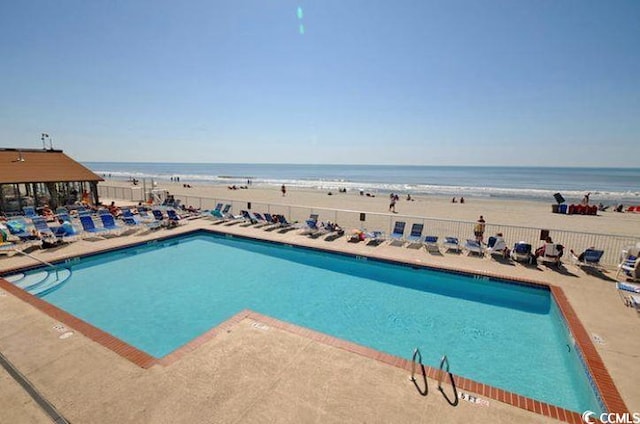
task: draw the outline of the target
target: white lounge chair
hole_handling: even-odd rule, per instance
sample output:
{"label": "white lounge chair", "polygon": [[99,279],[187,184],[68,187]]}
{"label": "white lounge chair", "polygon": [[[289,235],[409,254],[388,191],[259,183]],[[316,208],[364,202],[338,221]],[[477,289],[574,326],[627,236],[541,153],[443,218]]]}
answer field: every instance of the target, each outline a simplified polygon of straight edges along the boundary
{"label": "white lounge chair", "polygon": [[425,236],[424,239],[424,243],[426,250],[434,252],[439,252],[438,240],[438,236]]}
{"label": "white lounge chair", "polygon": [[408,246],[421,245],[423,244],[423,239],[422,232],[425,224],[417,223],[413,223],[410,232],[410,234],[404,239],[408,242]]}
{"label": "white lounge chair", "polygon": [[404,221],[397,221],[394,225],[394,229],[390,235],[390,239],[392,244],[397,242],[400,246],[404,244],[404,231],[406,224]]}
{"label": "white lounge chair", "polygon": [[620,272],[625,274],[627,279],[630,279],[634,281],[640,281],[640,257],[628,257],[624,262],[619,265],[618,276]]}
{"label": "white lounge chair", "polygon": [[559,244],[555,243],[546,243],[544,247],[544,252],[539,256],[540,260],[544,263],[550,263],[557,266],[561,264],[560,259],[563,253],[562,248]]}
{"label": "white lounge chair", "polygon": [[458,238],[449,236],[447,236],[444,241],[443,243],[443,247],[445,251],[454,250],[459,253],[461,249],[460,244]]}
{"label": "white lounge chair", "polygon": [[504,239],[501,235],[496,235],[498,236],[493,236],[489,237],[487,251],[493,259],[494,256],[500,257],[504,259],[508,259],[510,253],[506,243]]}
{"label": "white lounge chair", "polygon": [[482,245],[479,241],[470,239],[467,239],[464,248],[469,254],[474,253],[478,255],[479,256],[483,256],[484,254],[484,250]]}
{"label": "white lounge chair", "polygon": [[533,259],[532,248],[531,244],[524,241],[521,241],[514,244],[514,248],[511,252],[511,258],[515,261],[529,264],[533,264]]}
{"label": "white lounge chair", "polygon": [[640,285],[631,283],[621,282],[617,282],[616,285],[618,292],[623,300],[626,306],[633,307],[640,314]]}

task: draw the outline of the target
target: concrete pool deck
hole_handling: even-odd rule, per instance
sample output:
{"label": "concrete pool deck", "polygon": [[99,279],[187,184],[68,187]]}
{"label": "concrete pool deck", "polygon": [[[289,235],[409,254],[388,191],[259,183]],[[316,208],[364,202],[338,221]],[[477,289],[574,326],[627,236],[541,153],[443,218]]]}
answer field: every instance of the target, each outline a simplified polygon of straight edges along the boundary
{"label": "concrete pool deck", "polygon": [[[451,407],[436,388],[437,383],[430,378],[428,397],[421,396],[410,381],[406,370],[278,326],[252,317],[241,319],[167,366],[159,364],[145,370],[69,326],[53,328],[60,322],[6,291],[0,298],[0,351],[62,415],[72,422],[118,422],[122,423],[159,422],[424,422],[430,420],[441,422],[544,422],[556,420],[493,399],[477,404],[461,400],[457,407]],[[284,234],[237,226],[212,225],[209,220],[193,220],[178,228],[96,241],[81,240],[58,249],[33,252],[34,256],[49,261],[203,228],[246,236],[407,262],[538,281],[561,287],[589,336],[599,341],[595,347],[630,412],[640,411],[640,388],[636,381],[640,375],[638,321],[637,313],[623,305],[612,281],[615,270],[597,278],[567,263],[561,272],[540,266],[536,269],[499,263],[493,259],[450,254],[436,255],[419,250],[383,245],[374,247],[346,242],[344,238],[331,242],[308,239],[294,231]],[[0,378],[0,422],[47,422],[51,421],[12,378],[3,369]],[[0,259],[0,271],[34,264],[33,259],[15,256]],[[59,338],[70,331],[75,332],[71,337]]]}

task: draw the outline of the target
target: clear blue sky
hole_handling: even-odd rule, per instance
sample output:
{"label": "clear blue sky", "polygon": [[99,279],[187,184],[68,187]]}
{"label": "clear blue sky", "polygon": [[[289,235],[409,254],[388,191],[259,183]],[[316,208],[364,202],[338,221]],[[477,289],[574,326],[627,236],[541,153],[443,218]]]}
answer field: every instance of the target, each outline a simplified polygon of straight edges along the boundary
{"label": "clear blue sky", "polygon": [[40,133],[49,132],[55,146],[82,161],[263,162],[482,165],[640,166],[640,0],[444,0],[440,1],[262,0],[141,1],[133,0],[4,1],[0,7],[0,147],[41,147]]}

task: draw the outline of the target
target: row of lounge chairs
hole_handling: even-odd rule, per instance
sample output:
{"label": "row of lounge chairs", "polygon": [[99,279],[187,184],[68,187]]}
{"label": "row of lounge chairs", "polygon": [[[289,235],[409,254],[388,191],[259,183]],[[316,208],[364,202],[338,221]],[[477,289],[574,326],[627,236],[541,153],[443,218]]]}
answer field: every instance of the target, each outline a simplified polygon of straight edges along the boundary
{"label": "row of lounge chairs", "polygon": [[138,214],[134,214],[128,209],[123,209],[121,218],[123,222],[117,222],[115,217],[105,209],[95,212],[87,209],[75,210],[76,214],[72,216],[66,208],[57,208],[56,213],[56,225],[51,225],[41,216],[37,215],[34,211],[27,210],[24,212],[34,212],[27,216],[18,216],[9,218],[2,226],[6,228],[7,236],[11,236],[11,241],[0,241],[0,253],[10,255],[18,251],[22,251],[35,247],[49,247],[86,238],[100,238],[118,236],[135,232],[141,229],[154,229],[175,226],[183,219],[174,209],[161,210],[157,209],[152,210],[150,215],[146,210],[140,210]]}
{"label": "row of lounge chairs", "polygon": [[[379,244],[387,240],[394,245],[413,247],[424,247],[429,251],[438,251],[442,248],[445,252],[452,251],[459,252],[463,251],[480,256],[487,254],[494,258],[499,258],[532,264],[540,261],[547,264],[558,265],[563,254],[562,246],[556,243],[546,243],[537,255],[533,250],[532,245],[523,241],[514,244],[513,249],[509,249],[506,243],[502,237],[490,237],[486,246],[476,240],[468,239],[462,245],[457,237],[450,236],[444,237],[441,242],[439,236],[423,235],[424,224],[418,223],[413,223],[409,232],[405,236],[406,222],[397,220],[389,237],[385,237],[384,232],[380,231],[354,230],[348,241],[367,241],[373,244]],[[312,215],[302,225],[288,222],[283,215],[260,214],[243,210],[238,216],[231,213],[231,205],[218,204],[215,209],[206,212],[207,216],[218,224],[234,225],[240,223],[245,226],[265,227],[268,232],[278,229],[284,232],[296,229],[300,229],[300,234],[315,238],[331,234],[330,240],[334,240],[336,235],[342,236],[345,232],[341,229],[337,230],[335,224],[319,222],[317,215]],[[572,254],[571,258],[574,264],[581,267],[599,267],[604,251],[595,249],[588,249],[578,257]]]}
{"label": "row of lounge chairs", "polygon": [[[539,261],[548,264],[559,265],[564,252],[562,245],[555,243],[547,243],[535,253],[531,244],[521,241],[514,244],[513,249],[509,249],[506,242],[501,235],[489,237],[486,245],[475,239],[466,239],[462,245],[457,237],[446,236],[440,244],[438,235],[423,235],[424,224],[418,223],[412,224],[409,234],[405,235],[406,222],[396,221],[389,239],[393,245],[407,245],[408,247],[423,246],[429,251],[438,251],[442,248],[447,251],[465,252],[482,257],[487,254],[496,259],[513,260],[517,262],[533,264]],[[578,266],[599,267],[604,251],[591,248],[582,253],[579,257],[572,254],[573,263]]]}

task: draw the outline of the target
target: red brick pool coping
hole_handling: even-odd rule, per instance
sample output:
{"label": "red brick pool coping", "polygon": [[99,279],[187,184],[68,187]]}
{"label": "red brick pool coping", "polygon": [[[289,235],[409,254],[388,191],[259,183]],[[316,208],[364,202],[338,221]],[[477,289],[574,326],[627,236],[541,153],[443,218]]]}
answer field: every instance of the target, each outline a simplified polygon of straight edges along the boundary
{"label": "red brick pool coping", "polygon": [[[244,319],[250,319],[325,344],[367,357],[389,365],[411,371],[413,363],[406,359],[387,354],[306,328],[285,322],[248,310],[244,310],[169,354],[161,358],[156,358],[93,326],[88,323],[0,278],[0,288],[31,305],[137,365],[146,369],[155,365],[168,366],[196,349],[222,332],[228,331]],[[581,352],[586,366],[608,412],[626,413],[628,410],[604,364],[587,333],[561,288],[543,283],[501,275],[483,274],[488,277],[501,279],[538,287],[549,288]],[[580,414],[462,377],[453,375],[457,389],[467,391],[545,416],[571,423],[583,423]],[[438,369],[425,365],[427,376],[435,380],[439,375]],[[452,271],[462,274],[472,274],[448,268],[440,268],[446,271]],[[407,265],[405,262],[382,260]],[[376,260],[380,258],[370,258]]]}

